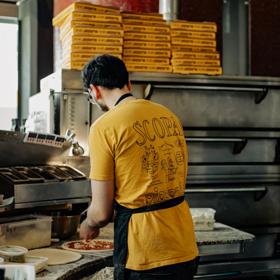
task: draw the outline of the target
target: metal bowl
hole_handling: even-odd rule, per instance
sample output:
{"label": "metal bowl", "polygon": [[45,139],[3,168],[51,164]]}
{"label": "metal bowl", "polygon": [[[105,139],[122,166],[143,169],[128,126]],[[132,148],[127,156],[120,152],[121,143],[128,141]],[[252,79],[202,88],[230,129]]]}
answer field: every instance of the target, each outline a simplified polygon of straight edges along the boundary
{"label": "metal bowl", "polygon": [[76,234],[80,221],[80,215],[70,215],[58,213],[56,214],[52,214],[52,220],[53,218],[52,225],[52,238],[66,239]]}

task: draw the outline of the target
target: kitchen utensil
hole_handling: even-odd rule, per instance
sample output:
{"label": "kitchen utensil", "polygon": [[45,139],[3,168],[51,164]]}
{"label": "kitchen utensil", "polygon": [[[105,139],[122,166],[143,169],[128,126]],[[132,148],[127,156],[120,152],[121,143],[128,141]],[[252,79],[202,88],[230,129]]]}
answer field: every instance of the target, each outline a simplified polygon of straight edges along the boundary
{"label": "kitchen utensil", "polygon": [[80,215],[78,214],[72,215],[66,212],[65,213],[61,212],[54,212],[56,213],[52,213],[52,220],[53,218],[52,225],[52,238],[55,238],[66,239],[74,235],[77,231],[78,226],[80,221]]}

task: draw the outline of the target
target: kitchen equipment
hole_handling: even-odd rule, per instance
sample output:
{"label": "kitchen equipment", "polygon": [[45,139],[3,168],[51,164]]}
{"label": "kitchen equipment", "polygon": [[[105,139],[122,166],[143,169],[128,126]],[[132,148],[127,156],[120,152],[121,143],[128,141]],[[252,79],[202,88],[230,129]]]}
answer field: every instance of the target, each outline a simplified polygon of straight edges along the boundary
{"label": "kitchen equipment", "polygon": [[[215,220],[254,235],[255,239],[251,242],[239,240],[238,250],[223,246],[221,251],[218,243],[204,245],[213,249],[210,254],[201,257],[198,272],[199,279],[209,275],[214,279],[226,271],[239,274],[275,272],[280,270],[280,242],[279,238],[280,234],[280,151],[280,116],[278,108],[280,103],[280,78],[261,77],[221,76],[215,77],[154,73],[130,73],[130,79],[133,85],[133,94],[137,97],[150,99],[168,107],[178,116],[182,123],[188,147],[189,166],[185,196],[191,208],[212,208],[216,210]],[[70,125],[88,155],[87,140],[90,124],[100,116],[99,110],[88,104],[80,76],[80,71],[62,69],[41,80],[41,92],[30,99],[31,111],[42,110],[49,116],[48,121],[52,125],[47,132],[63,134]],[[35,101],[44,98],[49,101],[40,103],[40,109]],[[84,108],[83,113],[76,108]],[[217,248],[220,254],[215,254]]]}
{"label": "kitchen equipment", "polygon": [[51,217],[36,215],[20,215],[22,216],[4,217],[0,218],[0,245],[11,244],[15,245],[22,246],[28,249],[37,248],[51,245],[51,223],[52,219]]}
{"label": "kitchen equipment", "polygon": [[215,210],[211,208],[190,208],[190,210],[194,225],[196,231],[210,231],[214,229],[215,217]]}
{"label": "kitchen equipment", "polygon": [[80,215],[78,214],[74,215],[70,215],[70,213],[57,212],[55,213],[51,213],[52,219],[52,228],[51,230],[52,234],[52,238],[66,239],[76,234],[79,225],[80,219]]}
{"label": "kitchen equipment", "polygon": [[[30,208],[38,206],[46,206],[70,203],[87,203],[90,199],[91,194],[89,181],[83,173],[76,169],[68,165],[62,163],[67,154],[67,152],[71,146],[64,137],[52,134],[32,133],[24,133],[4,131],[0,131],[0,184],[1,192],[4,196],[5,200],[13,197],[13,201],[10,205],[13,209],[26,208]],[[11,211],[6,207],[0,207],[0,211]]]}
{"label": "kitchen equipment", "polygon": [[5,261],[6,262],[13,262],[24,263],[25,261],[25,256],[28,251],[26,248],[20,246],[10,245],[3,245],[1,246],[0,247],[0,255]]}
{"label": "kitchen equipment", "polygon": [[44,270],[47,266],[48,259],[45,257],[26,256],[25,259],[25,264],[34,266],[36,274]]}

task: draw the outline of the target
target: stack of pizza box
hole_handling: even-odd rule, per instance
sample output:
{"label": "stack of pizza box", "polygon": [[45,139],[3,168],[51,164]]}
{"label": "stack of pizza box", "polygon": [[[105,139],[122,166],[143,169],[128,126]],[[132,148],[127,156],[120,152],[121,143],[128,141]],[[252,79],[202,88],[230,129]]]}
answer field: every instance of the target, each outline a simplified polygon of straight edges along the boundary
{"label": "stack of pizza box", "polygon": [[222,74],[222,70],[220,60],[220,55],[216,49],[216,40],[217,24],[210,22],[192,22],[180,20],[170,22],[171,32],[171,45],[172,53],[171,62],[174,73],[191,74],[197,74],[220,75]]}
{"label": "stack of pizza box", "polygon": [[122,59],[123,33],[122,24],[122,18],[119,9],[111,7],[105,7],[85,2],[74,2],[53,19],[53,25],[60,28],[60,37],[62,48],[62,67],[68,69],[76,69],[81,70],[88,61],[96,55],[105,53],[114,55]]}
{"label": "stack of pizza box", "polygon": [[122,20],[124,33],[123,52],[123,59],[126,64],[128,71],[157,72],[172,72],[172,68],[170,64],[171,47],[170,40],[170,27],[160,14],[150,13],[142,13],[122,12]]}

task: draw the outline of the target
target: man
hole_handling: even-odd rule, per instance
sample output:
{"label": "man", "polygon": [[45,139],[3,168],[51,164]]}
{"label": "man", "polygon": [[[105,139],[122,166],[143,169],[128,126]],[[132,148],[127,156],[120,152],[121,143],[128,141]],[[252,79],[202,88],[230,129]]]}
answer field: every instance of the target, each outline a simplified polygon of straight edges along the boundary
{"label": "man", "polygon": [[101,110],[108,111],[92,124],[89,138],[91,165],[92,201],[87,213],[87,217],[81,225],[80,234],[81,238],[94,238],[98,236],[100,227],[105,226],[112,218],[115,207],[114,259],[115,279],[192,279],[198,254],[192,221],[188,206],[184,199],[187,165],[187,152],[184,136],[180,122],[174,114],[164,106],[142,99],[136,99],[131,93],[131,86],[125,64],[118,58],[108,55],[101,55],[88,63],[83,70],[83,78],[84,86],[88,89],[92,102],[98,105]]}

